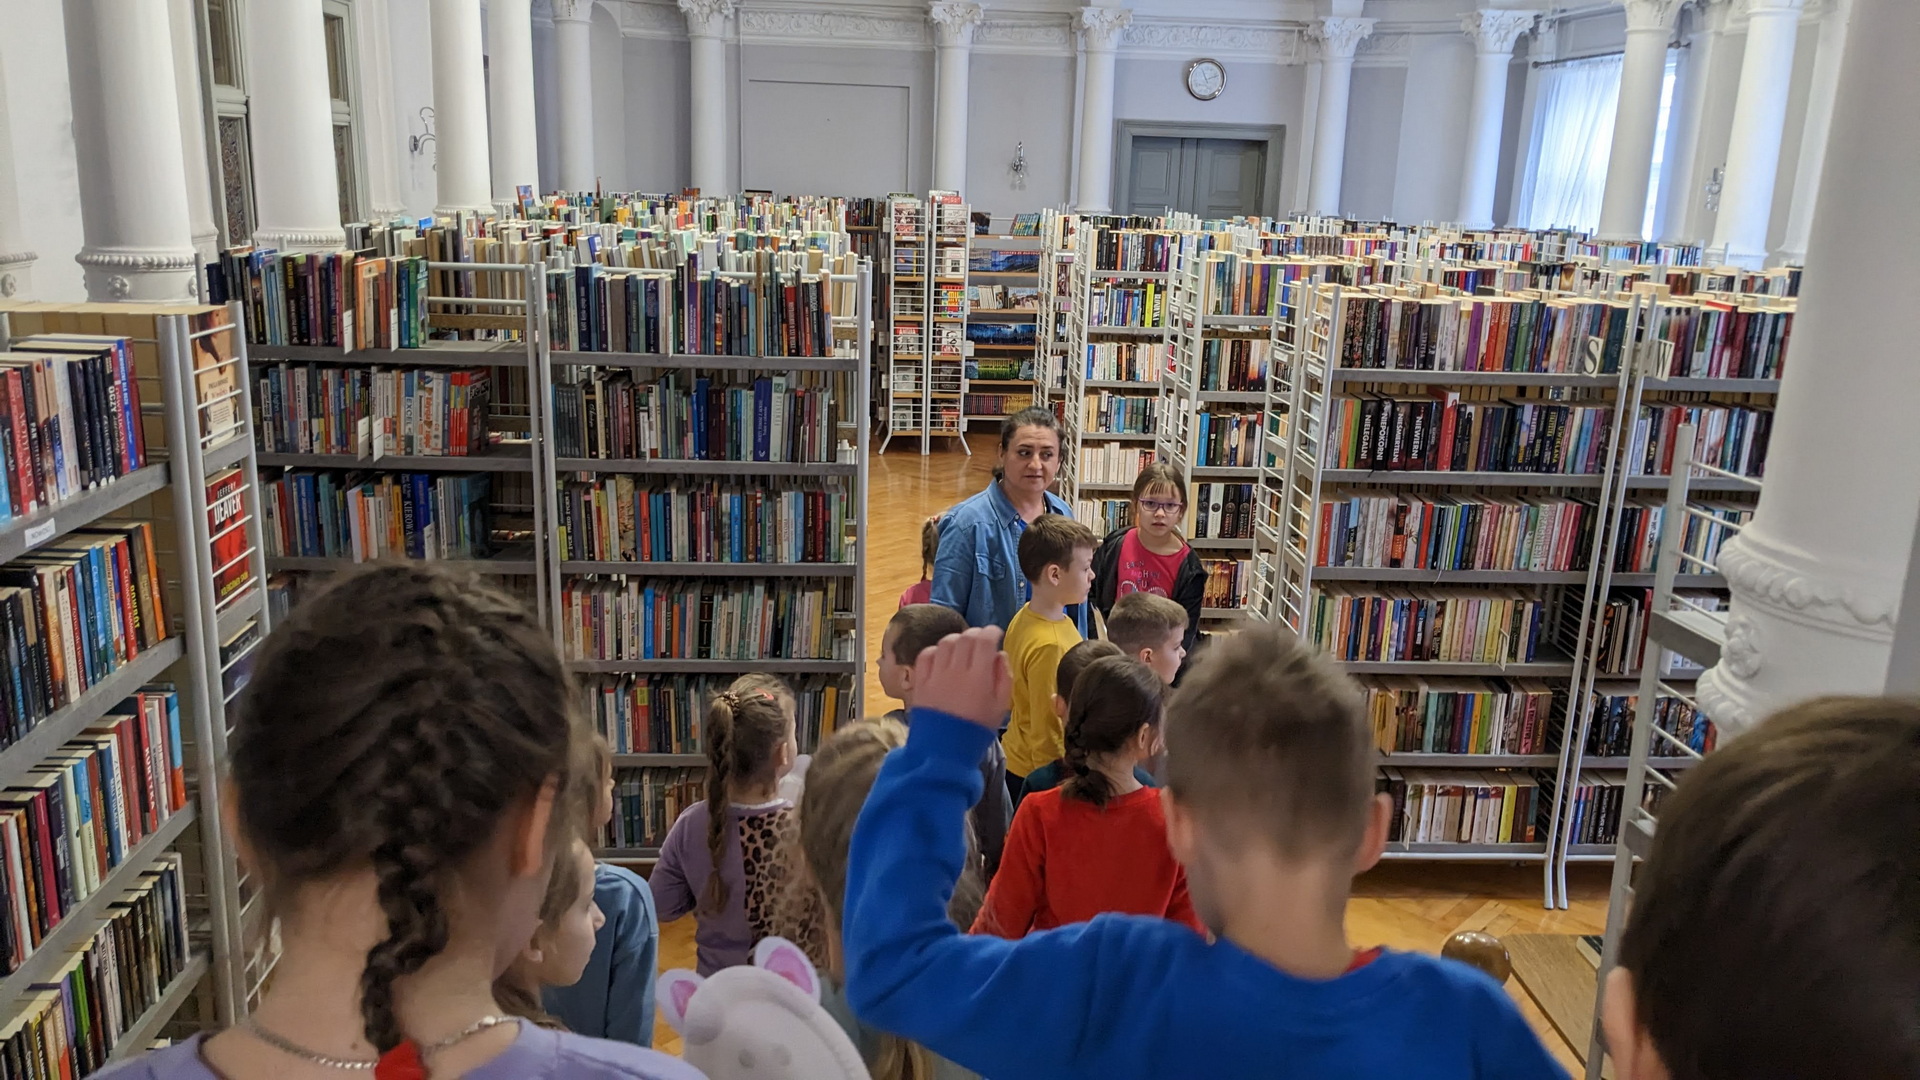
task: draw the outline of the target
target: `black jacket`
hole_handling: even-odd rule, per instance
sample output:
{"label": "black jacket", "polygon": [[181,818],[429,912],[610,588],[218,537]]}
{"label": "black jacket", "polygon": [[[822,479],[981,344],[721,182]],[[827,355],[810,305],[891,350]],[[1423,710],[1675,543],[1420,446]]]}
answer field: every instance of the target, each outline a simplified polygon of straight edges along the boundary
{"label": "black jacket", "polygon": [[[1198,635],[1207,574],[1197,553],[1190,545],[1180,566],[1171,598],[1185,608],[1188,618],[1183,644],[1189,654],[1193,653]],[[1116,599],[1119,559],[1123,538],[1134,527],[1125,526],[1110,533],[1095,552],[1092,564],[1095,576],[1090,598],[1103,619],[1109,615]]]}

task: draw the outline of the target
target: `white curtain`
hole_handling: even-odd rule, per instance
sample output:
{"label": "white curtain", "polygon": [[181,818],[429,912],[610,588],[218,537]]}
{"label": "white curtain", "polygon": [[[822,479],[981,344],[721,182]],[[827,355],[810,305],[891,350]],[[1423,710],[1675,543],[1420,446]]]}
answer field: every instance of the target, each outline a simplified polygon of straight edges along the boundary
{"label": "white curtain", "polygon": [[1525,195],[1523,226],[1536,229],[1563,228],[1592,232],[1598,225],[1611,147],[1623,58],[1617,55],[1542,67],[1532,141],[1533,153]]}

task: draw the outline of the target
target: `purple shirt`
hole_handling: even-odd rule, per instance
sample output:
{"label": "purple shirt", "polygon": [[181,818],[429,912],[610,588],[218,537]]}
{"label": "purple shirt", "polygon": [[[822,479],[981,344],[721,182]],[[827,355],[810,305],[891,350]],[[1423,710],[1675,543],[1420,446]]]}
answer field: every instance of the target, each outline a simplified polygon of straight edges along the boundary
{"label": "purple shirt", "polygon": [[[519,1036],[506,1050],[488,1062],[464,1074],[465,1080],[705,1080],[703,1073],[680,1060],[634,1045],[545,1030],[530,1023],[521,1023]],[[200,1057],[201,1034],[185,1042],[140,1057],[96,1075],[101,1080],[223,1080]]]}
{"label": "purple shirt", "polygon": [[705,801],[687,807],[671,827],[649,882],[662,924],[696,912],[697,970],[703,977],[723,968],[750,963],[752,947],[771,932],[779,897],[780,839],[794,810],[790,801],[778,799],[770,803],[752,806],[729,805],[727,846],[717,871],[727,885],[727,902],[720,912],[706,912],[703,903],[710,875],[716,872],[707,839],[710,816]]}

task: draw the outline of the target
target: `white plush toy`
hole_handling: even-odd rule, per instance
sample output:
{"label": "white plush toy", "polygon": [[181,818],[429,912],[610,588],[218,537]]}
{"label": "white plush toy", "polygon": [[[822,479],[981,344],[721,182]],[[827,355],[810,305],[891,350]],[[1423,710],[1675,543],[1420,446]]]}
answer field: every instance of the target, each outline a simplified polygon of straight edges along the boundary
{"label": "white plush toy", "polygon": [[726,967],[708,979],[685,969],[668,970],[657,979],[658,999],[668,1024],[684,1038],[684,1059],[714,1080],[869,1080],[869,1074],[851,1040],[820,1004],[821,981],[804,952],[788,940],[769,936],[756,946],[752,966]]}

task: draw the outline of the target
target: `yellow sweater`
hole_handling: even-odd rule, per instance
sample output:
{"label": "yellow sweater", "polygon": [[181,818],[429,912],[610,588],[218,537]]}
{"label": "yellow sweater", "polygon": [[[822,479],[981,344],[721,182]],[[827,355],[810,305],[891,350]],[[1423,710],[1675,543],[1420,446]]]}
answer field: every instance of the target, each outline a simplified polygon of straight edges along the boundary
{"label": "yellow sweater", "polygon": [[1066,651],[1083,640],[1071,618],[1051,620],[1040,617],[1029,604],[1023,605],[1010,622],[1003,644],[1013,674],[1014,688],[1010,723],[1004,741],[1008,773],[1023,776],[1061,757],[1063,750],[1063,727],[1052,707],[1059,662]]}

